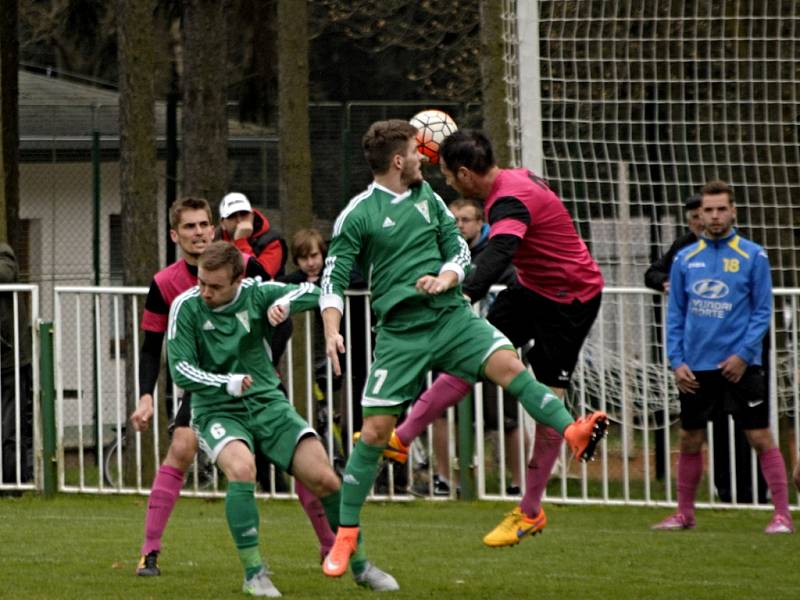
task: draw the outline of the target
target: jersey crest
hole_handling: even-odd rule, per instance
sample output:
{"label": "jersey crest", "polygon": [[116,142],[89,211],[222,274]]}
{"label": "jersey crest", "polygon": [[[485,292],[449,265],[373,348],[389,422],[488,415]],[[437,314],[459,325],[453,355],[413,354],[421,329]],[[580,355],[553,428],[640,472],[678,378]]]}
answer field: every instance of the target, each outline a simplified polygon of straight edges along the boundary
{"label": "jersey crest", "polygon": [[236,313],[236,317],[240,322],[248,333],[250,332],[250,328],[248,312],[246,311],[241,311]]}
{"label": "jersey crest", "polygon": [[427,223],[431,223],[428,204],[426,200],[423,200],[414,204],[416,208],[423,216]]}

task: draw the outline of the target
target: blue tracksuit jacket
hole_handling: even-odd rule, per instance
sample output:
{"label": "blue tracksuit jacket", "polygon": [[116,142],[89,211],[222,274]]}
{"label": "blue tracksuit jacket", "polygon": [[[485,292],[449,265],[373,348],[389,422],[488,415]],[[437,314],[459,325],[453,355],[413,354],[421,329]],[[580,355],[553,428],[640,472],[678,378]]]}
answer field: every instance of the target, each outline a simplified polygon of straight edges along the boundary
{"label": "blue tracksuit jacket", "polygon": [[737,355],[749,365],[762,365],[762,340],[768,329],[772,310],[772,287],[768,257],[761,246],[740,236],[735,229],[726,238],[718,240],[703,238],[681,250],[676,256],[671,267],[667,325],[667,354],[673,370],[684,363],[693,371],[717,370],[721,361],[733,354]]}

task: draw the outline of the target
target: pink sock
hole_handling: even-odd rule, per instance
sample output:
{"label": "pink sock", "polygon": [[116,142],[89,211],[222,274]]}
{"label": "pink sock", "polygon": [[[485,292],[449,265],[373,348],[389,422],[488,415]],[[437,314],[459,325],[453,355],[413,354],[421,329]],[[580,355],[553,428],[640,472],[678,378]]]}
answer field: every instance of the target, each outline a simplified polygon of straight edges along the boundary
{"label": "pink sock", "polygon": [[534,517],[541,511],[541,499],[544,494],[551,472],[558,457],[563,437],[554,429],[537,423],[533,455],[527,466],[525,493],[520,504],[521,511],[530,517]]}
{"label": "pink sock", "polygon": [[335,536],[328,522],[324,508],[320,500],[313,494],[297,479],[295,479],[295,488],[300,502],[318,538],[320,545],[320,553],[323,557],[327,555],[333,545],[335,540]]}
{"label": "pink sock", "polygon": [[411,410],[404,421],[397,429],[397,435],[404,444],[408,445],[423,432],[426,427],[442,414],[448,408],[458,403],[471,389],[470,384],[460,378],[447,374],[442,374],[434,381],[433,385],[422,394],[413,405]]}
{"label": "pink sock", "polygon": [[694,518],[694,502],[697,488],[702,477],[703,471],[703,460],[702,453],[687,453],[681,452],[679,455],[677,474],[678,512],[689,518]]}
{"label": "pink sock", "polygon": [[141,550],[142,556],[154,551],[160,551],[162,536],[183,484],[184,474],[178,469],[162,464],[153,482],[148,502],[145,524],[145,540]]}
{"label": "pink sock", "polygon": [[783,457],[778,448],[773,448],[759,454],[759,460],[762,473],[771,493],[772,500],[776,513],[786,516],[790,516],[788,497],[788,482],[786,473],[786,469]]}

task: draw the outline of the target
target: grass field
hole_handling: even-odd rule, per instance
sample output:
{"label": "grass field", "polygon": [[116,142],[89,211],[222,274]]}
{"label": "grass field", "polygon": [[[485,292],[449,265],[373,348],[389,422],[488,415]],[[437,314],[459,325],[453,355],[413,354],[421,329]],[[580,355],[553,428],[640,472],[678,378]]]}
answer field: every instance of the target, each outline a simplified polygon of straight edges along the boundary
{"label": "grass field", "polygon": [[[368,552],[375,562],[395,575],[402,587],[394,598],[569,598],[614,600],[621,598],[770,598],[797,598],[800,588],[800,535],[767,536],[762,533],[770,514],[762,511],[700,511],[697,530],[682,532],[652,532],[647,528],[667,510],[545,505],[551,521],[543,534],[512,548],[490,549],[481,545],[481,537],[511,505],[504,503],[420,502],[367,505],[363,515]],[[133,576],[142,531],[145,497],[59,496],[52,501],[29,495],[18,498],[0,498],[0,598],[94,599],[240,598],[241,572],[225,523],[222,502],[181,498],[168,528],[161,560],[162,577],[146,579]],[[273,580],[286,598],[366,598],[371,593],[357,588],[348,574],[337,581],[321,575],[315,537],[296,501],[260,501],[262,545],[274,573]]]}

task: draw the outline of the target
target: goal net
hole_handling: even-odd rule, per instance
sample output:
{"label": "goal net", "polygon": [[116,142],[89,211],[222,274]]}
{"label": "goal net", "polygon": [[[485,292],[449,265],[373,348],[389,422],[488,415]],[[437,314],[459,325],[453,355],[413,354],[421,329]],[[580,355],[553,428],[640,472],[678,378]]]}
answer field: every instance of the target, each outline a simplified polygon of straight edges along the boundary
{"label": "goal net", "polygon": [[[740,231],[768,250],[775,287],[798,287],[800,234],[800,79],[797,75],[797,58],[800,54],[800,3],[792,0],[753,3],[716,0],[642,2],[634,0],[504,0],[508,95],[514,108],[507,113],[519,162],[540,172],[564,201],[603,271],[608,286],[643,286],[643,271],[684,230],[682,202],[711,179],[727,180],[734,187]],[[600,337],[597,326],[586,346],[592,355],[602,351],[609,367],[648,363],[662,352],[656,307],[649,309],[646,329],[642,332],[640,308],[623,297],[622,324],[612,322]],[[786,363],[790,344],[796,345],[796,306],[780,295],[776,299],[775,343],[778,365]],[[645,378],[662,394],[665,379],[656,367]],[[621,354],[626,338],[644,349]],[[777,380],[794,381],[790,364]],[[782,387],[783,407],[797,404]],[[610,298],[604,309],[613,316],[618,309]],[[646,301],[656,304],[661,301],[655,294]]]}

